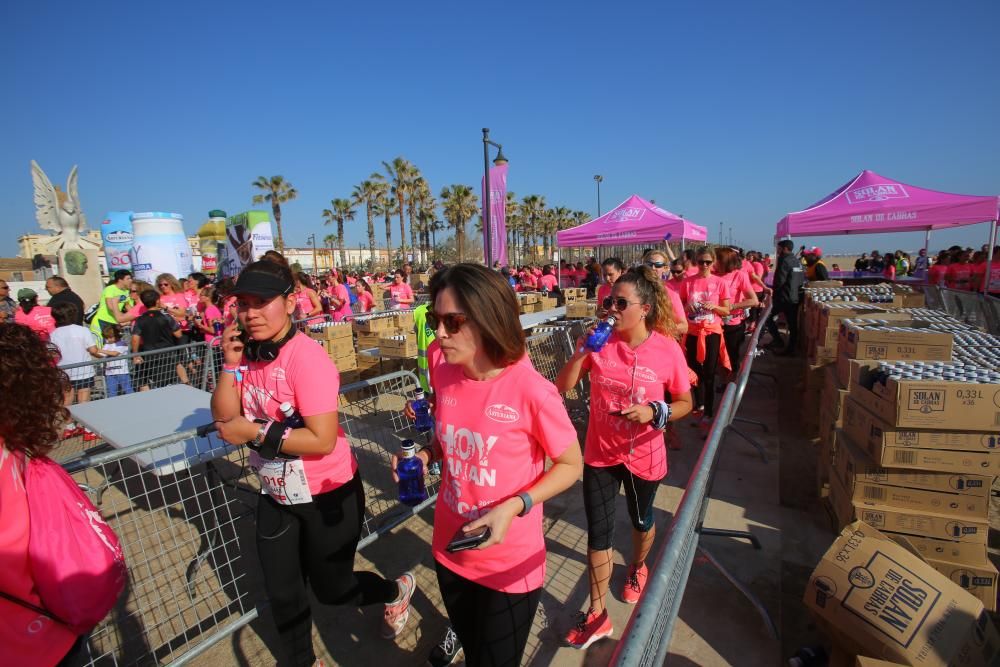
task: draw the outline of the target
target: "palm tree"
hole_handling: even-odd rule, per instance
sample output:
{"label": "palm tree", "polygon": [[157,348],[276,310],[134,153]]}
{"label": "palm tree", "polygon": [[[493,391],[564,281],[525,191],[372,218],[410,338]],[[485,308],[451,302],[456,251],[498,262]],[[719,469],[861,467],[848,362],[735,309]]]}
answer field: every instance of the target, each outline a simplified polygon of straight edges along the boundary
{"label": "palm tree", "polygon": [[340,257],[339,267],[346,266],[346,253],[344,245],[344,225],[345,221],[354,221],[355,215],[354,205],[353,200],[337,198],[330,201],[333,209],[324,209],[322,213],[324,220],[324,224],[330,225],[335,220],[337,224],[337,241]]}
{"label": "palm tree", "polygon": [[385,169],[391,189],[397,200],[401,239],[400,240],[400,255],[404,262],[406,257],[406,238],[404,216],[405,201],[406,197],[411,191],[411,184],[416,170],[414,166],[401,156],[397,156],[391,163],[383,161],[383,165]]}
{"label": "palm tree", "polygon": [[379,174],[373,174],[369,179],[363,181],[353,189],[352,194],[353,201],[357,205],[364,203],[366,209],[368,237],[370,256],[374,262],[375,252],[375,231],[373,217],[374,213],[373,209],[379,196],[380,190],[380,185],[375,177]]}
{"label": "palm tree", "polygon": [[455,238],[459,261],[464,261],[465,237],[465,226],[468,220],[479,213],[478,197],[471,186],[457,184],[450,186],[445,186],[439,194],[443,204],[445,217],[455,230]]}
{"label": "palm tree", "polygon": [[529,195],[523,198],[522,203],[521,210],[524,217],[527,233],[523,234],[525,255],[526,257],[530,248],[532,261],[535,261],[537,252],[537,225],[540,218],[545,209],[546,205],[544,196],[536,195]]}
{"label": "palm tree", "polygon": [[393,260],[392,233],[391,225],[392,223],[391,217],[397,212],[398,206],[396,198],[390,192],[388,184],[383,180],[376,181],[378,188],[378,195],[375,204],[375,213],[384,216],[388,261],[391,268]]}
{"label": "palm tree", "polygon": [[337,242],[337,238],[335,234],[327,234],[323,239],[324,244],[327,249],[329,254],[330,263],[331,269],[333,266],[333,250]]}
{"label": "palm tree", "polygon": [[430,235],[430,225],[436,219],[437,201],[432,194],[428,184],[424,178],[418,178],[417,187],[412,197],[416,203],[419,226],[421,253],[421,262],[426,264],[430,255],[431,248]]}
{"label": "palm tree", "polygon": [[[546,246],[550,249],[557,247],[557,232],[572,226],[572,220],[573,212],[566,207],[561,206],[552,209],[552,223],[548,230],[548,235],[546,239]],[[545,254],[549,256],[548,249]]]}
{"label": "palm tree", "polygon": [[505,207],[505,221],[509,264],[518,265],[516,247],[520,221],[520,207],[515,194],[511,191],[506,192]]}
{"label": "palm tree", "polygon": [[282,253],[284,249],[281,221],[281,204],[297,198],[298,193],[296,189],[279,174],[268,178],[261,176],[250,185],[260,190],[262,194],[253,195],[252,205],[262,205],[265,201],[271,204],[275,222],[276,238],[275,248]]}
{"label": "palm tree", "polygon": [[422,241],[422,235],[418,221],[419,200],[424,190],[429,190],[429,186],[426,181],[420,174],[419,169],[414,166],[410,174],[411,178],[409,184],[409,195],[407,207],[410,229],[411,248],[413,252],[415,262],[423,262],[422,256],[423,246],[422,242],[418,243],[418,236]]}
{"label": "palm tree", "polygon": [[438,255],[436,239],[436,232],[446,230],[446,225],[441,221],[436,219],[432,219],[428,226],[430,234],[431,240],[430,242],[433,249],[433,255],[436,260]]}

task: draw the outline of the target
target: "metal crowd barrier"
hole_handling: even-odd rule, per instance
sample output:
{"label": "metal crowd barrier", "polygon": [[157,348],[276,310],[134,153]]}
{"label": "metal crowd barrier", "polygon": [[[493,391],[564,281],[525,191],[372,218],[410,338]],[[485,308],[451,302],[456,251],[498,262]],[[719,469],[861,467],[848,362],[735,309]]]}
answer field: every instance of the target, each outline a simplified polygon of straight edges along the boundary
{"label": "metal crowd barrier", "polygon": [[924,285],[923,289],[928,307],[942,310],[959,320],[993,334],[1000,334],[1000,300],[995,297],[977,292],[958,290],[929,285]]}
{"label": "metal crowd barrier", "polygon": [[[188,430],[122,449],[96,448],[64,459],[65,449],[54,450],[61,464],[90,496],[121,540],[128,568],[127,589],[109,616],[90,633],[80,665],[186,664],[257,618],[258,586],[257,560],[245,554],[254,552],[255,530],[252,518],[260,487],[248,467],[245,449],[225,446],[217,436]],[[364,484],[366,500],[360,549],[435,501],[439,478],[432,474],[427,481],[430,498],[415,509],[398,504],[388,462],[403,438],[421,439],[402,410],[419,385],[416,376],[406,370],[341,386],[339,418],[359,465]],[[180,445],[192,453],[182,464],[156,470],[136,461],[161,459],[153,450]],[[208,448],[190,442],[207,438]]]}
{"label": "metal crowd barrier", "polygon": [[[610,663],[616,667],[658,667],[664,664],[696,552],[701,551],[756,606],[772,636],[777,636],[777,631],[760,602],[727,572],[699,546],[700,536],[710,534],[740,537],[756,542],[751,534],[708,529],[702,525],[708,505],[721,442],[737,414],[748,380],[763,326],[758,325],[747,341],[737,381],[727,385],[699,458],[687,482],[684,493],[654,565],[650,570],[645,591],[630,619]],[[763,308],[758,323],[764,322],[770,314],[771,304],[769,300]]]}

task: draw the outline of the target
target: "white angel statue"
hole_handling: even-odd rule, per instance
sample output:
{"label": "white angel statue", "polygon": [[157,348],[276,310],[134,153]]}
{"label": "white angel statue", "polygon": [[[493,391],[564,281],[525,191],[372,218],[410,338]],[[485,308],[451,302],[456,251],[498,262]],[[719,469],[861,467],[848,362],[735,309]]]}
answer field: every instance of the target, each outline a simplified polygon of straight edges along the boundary
{"label": "white angel statue", "polygon": [[80,236],[86,226],[86,219],[80,204],[77,181],[77,166],[73,166],[69,174],[66,193],[57,186],[53,186],[44,172],[33,159],[31,165],[37,221],[42,228],[54,232],[56,237],[50,246],[51,250],[82,248],[90,248],[93,244]]}

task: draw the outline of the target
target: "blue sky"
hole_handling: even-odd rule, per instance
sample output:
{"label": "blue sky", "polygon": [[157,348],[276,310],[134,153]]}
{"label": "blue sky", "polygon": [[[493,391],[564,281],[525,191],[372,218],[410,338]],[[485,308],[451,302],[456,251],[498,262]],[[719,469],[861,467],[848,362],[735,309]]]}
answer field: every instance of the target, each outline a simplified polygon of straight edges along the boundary
{"label": "blue sky", "polygon": [[[511,160],[509,187],[519,195],[543,194],[549,204],[596,212],[594,173],[603,174],[602,203],[605,210],[635,192],[708,227],[714,241],[721,222],[744,247],[770,247],[776,221],[786,212],[806,207],[866,168],[923,187],[972,194],[1000,193],[1000,4],[991,0],[942,2],[890,0],[883,2],[565,2],[449,3],[65,2],[6,3],[0,12],[2,150],[0,154],[0,255],[14,255],[17,234],[35,230],[29,161],[36,158],[55,183],[63,183],[72,164],[79,164],[82,204],[93,227],[108,210],[167,210],[182,213],[192,233],[214,207],[233,212],[250,208],[251,180],[260,175],[282,174],[300,190],[300,198],[284,207],[285,243],[303,245],[309,232],[325,235],[319,212],[395,155],[404,155],[421,169],[436,192],[451,183],[478,184],[482,171],[481,128],[489,126]],[[835,250],[922,246],[922,235],[801,239]],[[936,235],[931,245],[985,243],[988,230],[983,225]],[[365,236],[361,211],[347,238],[354,245]]]}

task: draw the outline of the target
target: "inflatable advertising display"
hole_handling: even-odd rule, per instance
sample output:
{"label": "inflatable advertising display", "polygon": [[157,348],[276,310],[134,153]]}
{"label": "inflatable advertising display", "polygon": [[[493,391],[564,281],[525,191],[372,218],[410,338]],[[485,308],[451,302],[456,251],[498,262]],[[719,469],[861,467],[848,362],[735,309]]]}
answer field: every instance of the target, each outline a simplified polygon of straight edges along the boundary
{"label": "inflatable advertising display", "polygon": [[193,271],[192,253],[183,229],[183,216],[175,213],[159,212],[145,212],[132,214],[133,247],[130,252],[131,266],[135,278],[153,283],[157,274],[170,273],[177,277],[185,277]]}
{"label": "inflatable advertising display", "polygon": [[201,257],[201,272],[213,274],[218,271],[218,258],[220,246],[225,243],[226,215],[225,211],[213,210],[208,213],[209,219],[197,230]]}
{"label": "inflatable advertising display", "polygon": [[105,216],[100,229],[105,252],[105,259],[108,275],[112,275],[117,269],[131,269],[130,251],[133,245],[133,234],[131,218],[133,212],[111,211]]}
{"label": "inflatable advertising display", "polygon": [[223,248],[225,252],[220,254],[219,265],[219,275],[226,277],[237,275],[245,265],[260,258],[266,251],[274,249],[270,220],[267,211],[248,211],[231,216],[226,223],[226,238]]}

